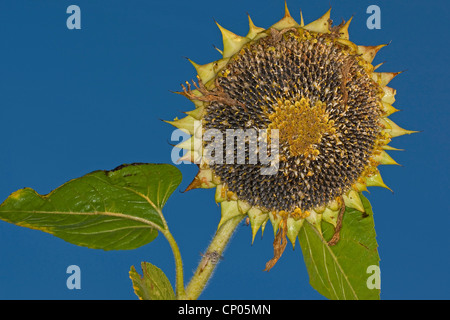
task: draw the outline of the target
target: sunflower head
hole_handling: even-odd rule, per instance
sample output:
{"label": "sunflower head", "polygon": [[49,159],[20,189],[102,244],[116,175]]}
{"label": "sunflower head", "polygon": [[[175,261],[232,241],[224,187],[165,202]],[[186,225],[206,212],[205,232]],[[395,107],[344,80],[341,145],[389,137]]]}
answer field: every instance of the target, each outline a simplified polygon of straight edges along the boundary
{"label": "sunflower head", "polygon": [[[286,236],[293,244],[305,219],[320,231],[321,220],[336,225],[339,213],[348,206],[364,212],[359,193],[371,186],[386,187],[377,168],[381,164],[397,164],[385,151],[396,150],[388,145],[392,138],[414,132],[400,128],[387,117],[397,111],[393,106],[395,90],[386,86],[398,73],[374,72],[378,67],[371,64],[377,52],[386,45],[370,46],[359,46],[350,41],[348,31],[351,19],[333,27],[329,10],[320,18],[306,25],[295,21],[286,7],[284,17],[268,29],[256,27],[249,17],[249,32],[245,37],[239,36],[218,25],[223,37],[222,59],[203,65],[192,62],[197,72],[197,82],[183,84],[183,94],[195,104],[195,110],[188,112],[185,118],[168,122],[176,127],[188,131],[193,138],[176,146],[188,150],[182,158],[199,164],[199,172],[188,188],[216,188],[216,201],[222,205],[222,222],[238,214],[247,215],[252,226],[252,240],[260,228],[264,229],[268,220],[272,223],[277,244],[281,241],[284,250]],[[269,158],[276,169],[269,174],[263,172]],[[276,261],[275,256],[267,265],[269,270]],[[208,132],[209,138],[201,140]]]}

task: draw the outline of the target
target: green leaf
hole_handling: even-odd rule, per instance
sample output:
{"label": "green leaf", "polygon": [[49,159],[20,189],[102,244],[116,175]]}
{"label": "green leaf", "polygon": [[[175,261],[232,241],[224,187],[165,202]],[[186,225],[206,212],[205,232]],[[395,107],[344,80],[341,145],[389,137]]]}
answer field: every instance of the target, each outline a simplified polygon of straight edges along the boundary
{"label": "green leaf", "polygon": [[368,200],[360,193],[361,199],[366,212],[362,213],[354,209],[347,208],[344,214],[342,229],[340,231],[340,239],[336,245],[328,246],[326,239],[330,239],[335,231],[332,225],[327,223],[322,224],[323,235],[309,223],[305,223],[299,234],[299,240],[310,279],[310,284],[320,293],[329,299],[338,300],[372,300],[379,299],[380,293],[379,288],[373,288],[375,283],[379,283],[379,279],[372,280],[379,275],[379,261],[372,209]]}
{"label": "green leaf", "polygon": [[143,273],[142,278],[139,273],[135,269],[133,265],[131,268],[129,274],[132,281],[134,292],[138,296],[140,300],[175,300],[175,295],[172,287],[168,279],[162,270],[148,262],[142,262],[141,266]]}
{"label": "green leaf", "polygon": [[47,232],[76,245],[105,250],[123,250],[137,248],[154,240],[158,234],[157,229],[161,230],[165,229],[161,211],[168,198],[181,182],[181,174],[178,169],[171,165],[165,164],[133,164],[121,166],[111,171],[95,171],[77,179],[71,180],[47,195],[40,195],[30,188],[21,189],[10,195],[0,207],[0,219],[17,225]]}

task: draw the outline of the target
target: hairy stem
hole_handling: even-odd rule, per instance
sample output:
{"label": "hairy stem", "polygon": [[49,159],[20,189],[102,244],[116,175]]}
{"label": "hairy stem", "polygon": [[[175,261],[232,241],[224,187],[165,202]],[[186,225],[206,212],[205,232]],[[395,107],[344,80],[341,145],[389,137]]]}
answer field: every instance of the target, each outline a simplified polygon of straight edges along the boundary
{"label": "hairy stem", "polygon": [[185,300],[186,296],[184,286],[184,276],[182,260],[180,251],[178,246],[173,236],[169,230],[167,222],[164,217],[161,210],[155,207],[163,223],[164,228],[157,227],[158,230],[164,235],[170,246],[172,250],[175,262],[176,276],[175,292],[177,299],[181,300]]}
{"label": "hairy stem", "polygon": [[186,296],[184,286],[184,282],[183,267],[181,255],[177,244],[175,240],[172,235],[168,229],[163,229],[165,230],[161,230],[171,247],[174,257],[175,261],[176,275],[176,284],[175,286],[177,299],[181,300],[185,300]]}
{"label": "hairy stem", "polygon": [[206,252],[200,262],[190,282],[186,288],[186,299],[195,300],[199,297],[211,277],[216,266],[230,239],[236,228],[242,220],[244,216],[240,215],[229,220],[219,227]]}

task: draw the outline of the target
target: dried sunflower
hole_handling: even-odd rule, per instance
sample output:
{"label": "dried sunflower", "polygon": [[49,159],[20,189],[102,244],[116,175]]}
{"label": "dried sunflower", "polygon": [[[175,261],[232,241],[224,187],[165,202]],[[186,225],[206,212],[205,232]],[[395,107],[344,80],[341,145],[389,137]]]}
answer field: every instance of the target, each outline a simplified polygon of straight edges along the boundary
{"label": "dried sunflower", "polygon": [[[189,111],[185,118],[169,121],[173,126],[187,131],[192,137],[176,146],[188,150],[180,159],[198,163],[200,171],[188,188],[216,188],[216,201],[221,203],[222,223],[236,215],[247,214],[252,230],[252,237],[270,221],[273,227],[275,256],[266,266],[267,271],[277,262],[285,247],[287,237],[293,244],[305,220],[319,229],[322,221],[333,224],[337,231],[328,244],[333,245],[339,238],[339,230],[345,206],[364,211],[359,194],[370,186],[386,187],[377,166],[397,164],[385,150],[397,150],[388,145],[392,138],[414,132],[400,128],[387,117],[397,111],[393,106],[396,91],[386,85],[399,73],[374,72],[378,67],[371,64],[377,52],[386,45],[370,46],[359,46],[350,41],[348,31],[351,19],[333,27],[329,10],[317,20],[305,25],[302,16],[300,25],[292,18],[286,6],[284,17],[268,29],[256,27],[249,16],[249,32],[245,37],[239,36],[218,25],[223,37],[222,59],[203,65],[192,62],[198,74],[194,89],[187,81],[182,93],[195,104],[195,110]],[[262,169],[268,166],[261,161],[263,147],[252,148],[248,146],[254,137],[244,133],[250,130],[263,133],[266,143],[274,136],[277,148],[266,153],[276,156],[276,170],[270,174],[262,174]],[[228,155],[232,161],[211,161],[210,140],[201,139],[210,131],[221,146],[214,154]],[[216,138],[242,129],[245,144],[227,143],[225,138]],[[245,154],[239,162],[239,154]]]}

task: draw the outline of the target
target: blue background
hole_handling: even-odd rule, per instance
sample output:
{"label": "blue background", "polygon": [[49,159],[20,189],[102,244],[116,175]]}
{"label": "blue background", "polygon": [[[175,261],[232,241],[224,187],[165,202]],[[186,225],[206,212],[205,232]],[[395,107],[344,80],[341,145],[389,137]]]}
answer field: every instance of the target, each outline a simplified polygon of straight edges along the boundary
{"label": "blue background", "polygon": [[[123,163],[141,162],[170,163],[172,127],[160,120],[169,120],[194,107],[185,97],[170,93],[180,89],[180,84],[195,77],[195,70],[184,57],[188,57],[201,64],[218,59],[220,55],[212,46],[221,47],[221,35],[213,20],[241,35],[247,34],[247,11],[257,26],[268,27],[283,17],[284,3],[280,0],[177,1],[61,0],[6,0],[0,2],[0,202],[17,189],[30,186],[44,195],[68,180],[98,169],[111,169]],[[337,23],[354,15],[349,38],[358,44],[371,45],[392,42],[377,55],[374,64],[386,61],[379,71],[406,71],[389,84],[397,90],[395,106],[403,111],[390,117],[401,126],[421,133],[394,139],[392,145],[406,151],[390,153],[402,166],[385,166],[381,169],[385,181],[395,192],[371,187],[369,197],[374,209],[377,238],[381,259],[382,299],[449,299],[449,263],[448,134],[449,116],[448,55],[449,5],[447,1],[292,1],[287,2],[292,15],[299,21],[300,7],[307,23],[319,17],[332,6],[332,19]],[[108,252],[75,246],[48,234],[0,222],[0,299],[136,299],[127,273],[131,265],[139,266],[142,260],[159,265],[174,282],[174,265],[171,251],[164,237],[159,236],[153,243],[135,250]],[[258,234],[252,246],[250,228],[242,225],[235,234],[201,299],[322,299],[321,295],[311,288],[299,245],[294,251],[289,244],[282,258],[269,273],[263,271],[265,264],[272,256],[272,232],[269,226],[262,240]],[[211,190],[194,190],[187,193],[175,192],[163,211],[182,252],[186,281],[190,278],[216,228],[220,215]],[[381,7],[381,30],[369,30],[366,26],[367,6],[375,4]],[[81,290],[68,290],[66,268],[73,263],[81,267]],[[81,30],[68,30],[66,9],[71,3],[81,7]],[[179,190],[184,190],[197,172],[195,165],[181,165],[184,177]]]}

